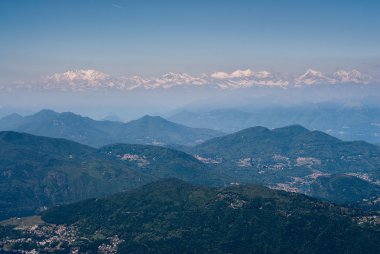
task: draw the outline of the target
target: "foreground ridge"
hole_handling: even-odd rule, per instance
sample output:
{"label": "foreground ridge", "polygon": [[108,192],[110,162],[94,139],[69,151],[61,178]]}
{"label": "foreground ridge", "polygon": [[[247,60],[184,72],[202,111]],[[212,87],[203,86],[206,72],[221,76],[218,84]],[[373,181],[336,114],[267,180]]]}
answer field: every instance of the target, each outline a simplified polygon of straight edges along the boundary
{"label": "foreground ridge", "polygon": [[[54,245],[48,248],[57,251],[77,249],[81,252],[94,253],[107,246],[119,253],[248,253],[376,253],[380,250],[379,231],[369,226],[364,216],[354,210],[337,206],[298,194],[272,190],[256,185],[245,185],[216,188],[196,186],[177,179],[164,179],[131,191],[120,193],[101,199],[93,199],[69,205],[52,208],[42,214],[42,219],[49,224],[39,226],[37,230],[57,232],[56,225],[66,232],[62,240],[67,245]],[[33,230],[25,229],[21,234],[27,234],[33,238]],[[51,237],[52,233],[45,237]]]}

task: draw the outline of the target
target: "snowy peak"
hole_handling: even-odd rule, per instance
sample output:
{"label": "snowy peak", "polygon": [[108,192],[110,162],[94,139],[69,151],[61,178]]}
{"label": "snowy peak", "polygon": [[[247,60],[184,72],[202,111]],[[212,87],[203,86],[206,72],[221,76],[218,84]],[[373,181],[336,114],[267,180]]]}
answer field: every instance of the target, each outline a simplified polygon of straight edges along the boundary
{"label": "snowy peak", "polygon": [[61,73],[56,73],[50,76],[46,77],[43,81],[35,83],[21,83],[16,86],[0,86],[0,90],[10,91],[14,90],[23,89],[32,90],[30,89],[73,91],[100,90],[100,89],[127,90],[141,89],[145,90],[158,89],[184,88],[199,87],[207,87],[219,89],[237,89],[255,87],[272,87],[285,88],[291,86],[298,87],[306,85],[331,84],[367,84],[374,81],[370,76],[366,75],[355,69],[351,70],[340,69],[332,73],[325,73],[319,70],[311,69],[307,69],[305,73],[293,77],[283,73],[274,73],[266,70],[254,71],[250,69],[240,70],[240,69],[230,72],[226,72],[220,71],[209,74],[203,74],[199,76],[193,76],[186,73],[178,72],[169,72],[160,76],[156,77],[127,76],[115,77],[100,71],[89,69],[82,69],[80,70],[72,70]]}
{"label": "snowy peak", "polygon": [[325,74],[318,70],[308,69],[305,73],[295,78],[294,83],[296,86],[303,85],[326,84],[338,84],[345,83],[364,84],[368,84],[371,78],[367,75],[363,74],[356,69],[350,70],[344,70],[342,69],[335,72],[331,75]]}
{"label": "snowy peak", "polygon": [[230,73],[222,72],[216,72],[211,74],[209,78],[213,79],[209,82],[214,83],[221,89],[226,89],[247,88],[256,86],[261,87],[284,87],[288,86],[290,82],[281,77],[281,75],[275,75],[268,71],[264,70],[258,71],[256,72],[249,69],[244,70],[237,70]]}
{"label": "snowy peak", "polygon": [[176,73],[170,72],[168,73],[163,75],[155,79],[151,79],[147,88],[156,88],[160,87],[165,88],[170,88],[175,86],[190,85],[202,85],[207,84],[207,81],[203,79],[198,77],[194,77],[188,74],[184,73]]}
{"label": "snowy peak", "polygon": [[344,70],[339,70],[335,72],[333,74],[337,81],[341,83],[361,83],[366,84],[369,82],[370,78],[369,76],[363,74],[357,70],[355,69],[354,69],[350,71]]}
{"label": "snowy peak", "polygon": [[331,78],[328,77],[320,71],[311,69],[308,69],[305,73],[295,78],[295,82],[294,80],[295,85],[301,85],[305,84],[306,85],[310,85],[322,83],[331,84],[335,83],[335,80]]}
{"label": "snowy peak", "polygon": [[88,70],[72,70],[62,73],[56,73],[51,76],[48,77],[48,79],[54,81],[58,82],[63,81],[80,81],[97,82],[109,78],[109,75],[102,72],[90,69]]}
{"label": "snowy peak", "polygon": [[63,73],[56,73],[50,76],[47,76],[45,79],[44,89],[58,89],[63,91],[68,90],[81,91],[89,89],[89,88],[96,89],[104,87],[113,87],[112,78],[107,74],[103,72],[91,69],[82,69],[80,70],[70,70]]}
{"label": "snowy peak", "polygon": [[267,71],[263,70],[264,71],[253,72],[252,70],[248,69],[244,70],[237,70],[230,73],[222,72],[216,72],[211,74],[210,77],[217,79],[245,78],[253,77],[258,78],[266,78],[271,77],[271,73]]}

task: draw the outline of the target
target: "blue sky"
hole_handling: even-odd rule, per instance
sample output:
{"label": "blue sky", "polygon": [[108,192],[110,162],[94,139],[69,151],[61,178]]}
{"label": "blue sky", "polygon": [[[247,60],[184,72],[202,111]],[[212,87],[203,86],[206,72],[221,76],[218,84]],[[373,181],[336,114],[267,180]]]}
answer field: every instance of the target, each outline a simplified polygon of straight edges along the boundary
{"label": "blue sky", "polygon": [[25,0],[1,0],[0,5],[0,83],[10,82],[18,80],[33,80],[45,75],[76,69],[94,69],[103,71],[112,75],[155,75],[170,71],[196,74],[247,68],[300,73],[309,68],[316,68],[325,71],[333,71],[339,68],[355,68],[373,75],[379,75],[380,63],[380,1],[319,0],[250,1],[246,0],[160,1],[83,0],[79,1]]}

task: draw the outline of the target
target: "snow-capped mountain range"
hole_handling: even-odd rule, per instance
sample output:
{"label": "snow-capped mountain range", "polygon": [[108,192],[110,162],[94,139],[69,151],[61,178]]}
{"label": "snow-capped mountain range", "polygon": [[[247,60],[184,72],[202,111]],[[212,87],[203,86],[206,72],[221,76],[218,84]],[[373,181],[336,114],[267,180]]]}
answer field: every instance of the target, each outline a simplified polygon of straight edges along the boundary
{"label": "snow-capped mountain range", "polygon": [[276,87],[285,88],[290,86],[295,87],[308,85],[327,84],[342,84],[346,83],[355,84],[367,84],[373,81],[371,77],[362,73],[357,70],[339,70],[329,74],[324,73],[318,70],[309,69],[304,73],[300,75],[291,76],[279,73],[273,73],[265,70],[257,71],[253,71],[249,69],[230,72],[216,72],[209,74],[203,74],[199,76],[194,76],[184,73],[169,73],[156,77],[147,78],[139,76],[129,76],[115,77],[100,71],[89,69],[85,70],[72,70],[61,73],[57,73],[43,78],[41,81],[33,83],[20,82],[7,86],[0,86],[0,90],[34,89],[47,90],[78,91],[106,89],[126,90],[145,89],[169,89],[175,87],[209,87],[221,89],[234,89],[254,87]]}

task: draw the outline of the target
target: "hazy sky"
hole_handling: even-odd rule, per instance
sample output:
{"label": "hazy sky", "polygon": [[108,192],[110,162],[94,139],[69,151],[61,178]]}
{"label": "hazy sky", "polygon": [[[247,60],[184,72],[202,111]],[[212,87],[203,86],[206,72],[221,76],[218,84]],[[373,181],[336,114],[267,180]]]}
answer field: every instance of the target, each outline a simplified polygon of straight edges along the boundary
{"label": "hazy sky", "polygon": [[95,69],[114,75],[156,75],[171,71],[197,74],[248,68],[301,73],[308,68],[315,68],[325,71],[333,71],[339,68],[354,68],[372,75],[379,75],[380,63],[380,1],[372,0],[332,0],[318,1],[308,0],[258,1],[238,0],[166,1],[76,0],[71,1],[33,0],[1,0],[0,8],[0,82],[5,83],[20,80],[34,80],[53,73],[79,69]]}

